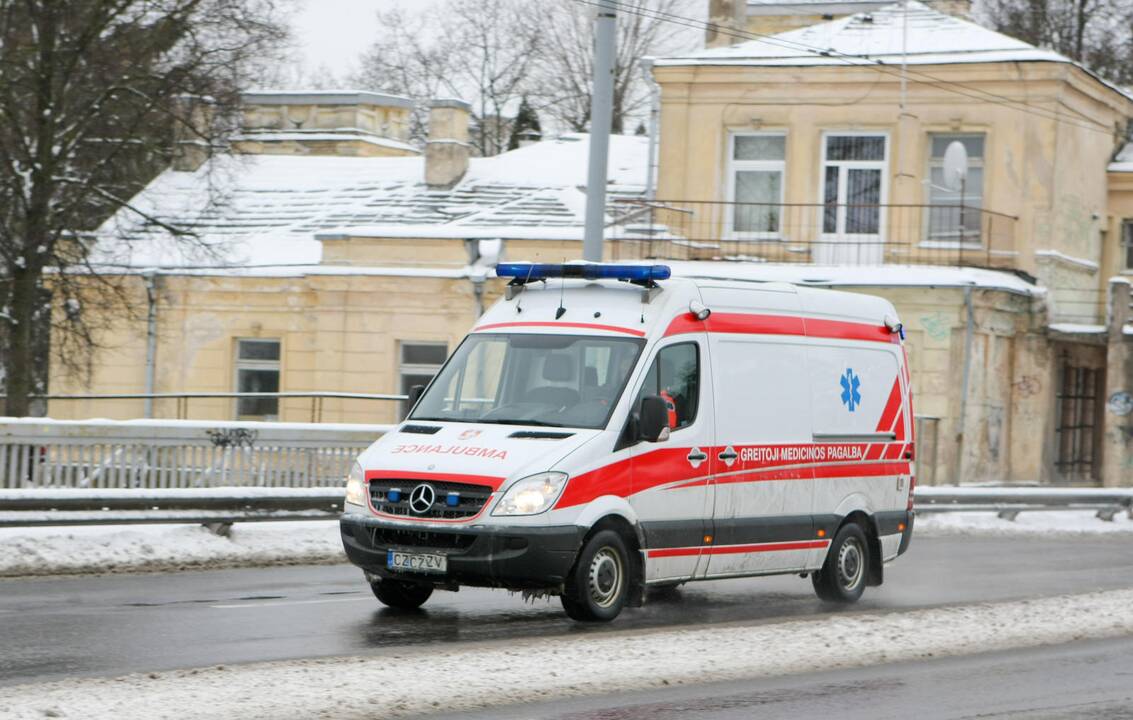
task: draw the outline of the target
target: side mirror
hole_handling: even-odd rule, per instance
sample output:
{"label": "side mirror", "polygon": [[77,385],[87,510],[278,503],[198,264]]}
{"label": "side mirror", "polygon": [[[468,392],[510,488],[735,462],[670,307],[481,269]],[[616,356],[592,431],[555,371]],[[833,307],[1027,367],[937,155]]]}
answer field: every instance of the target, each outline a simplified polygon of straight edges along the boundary
{"label": "side mirror", "polygon": [[411,411],[415,406],[425,390],[425,385],[418,384],[411,386],[408,393],[407,406],[407,410]]}
{"label": "side mirror", "polygon": [[670,434],[668,409],[664,400],[658,396],[647,396],[642,399],[639,416],[639,437],[643,440],[650,442],[660,442],[668,440]]}

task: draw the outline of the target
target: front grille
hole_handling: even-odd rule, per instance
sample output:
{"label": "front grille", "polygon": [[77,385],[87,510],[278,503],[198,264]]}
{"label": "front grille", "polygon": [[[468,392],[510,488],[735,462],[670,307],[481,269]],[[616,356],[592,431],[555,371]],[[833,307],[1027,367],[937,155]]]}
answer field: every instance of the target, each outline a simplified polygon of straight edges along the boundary
{"label": "front grille", "polygon": [[[475,516],[482,510],[492,494],[491,486],[439,481],[385,479],[370,481],[370,497],[374,508],[383,513],[411,518],[432,519],[462,519]],[[410,499],[414,490],[421,485],[428,485],[433,489],[435,500],[424,512],[417,512],[411,506]]]}
{"label": "front grille", "polygon": [[476,535],[468,534],[452,533],[384,528],[373,528],[371,540],[376,547],[401,546],[419,548],[464,550],[471,546],[476,539]]}

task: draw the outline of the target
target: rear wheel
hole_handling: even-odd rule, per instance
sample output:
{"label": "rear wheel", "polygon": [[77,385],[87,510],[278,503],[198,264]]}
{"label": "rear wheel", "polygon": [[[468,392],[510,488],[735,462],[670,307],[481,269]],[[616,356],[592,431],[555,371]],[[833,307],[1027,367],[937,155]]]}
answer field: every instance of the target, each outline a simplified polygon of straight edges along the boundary
{"label": "rear wheel", "polygon": [[434,590],[431,586],[386,579],[371,583],[371,588],[377,599],[387,606],[397,609],[408,610],[417,609],[428,600]]}
{"label": "rear wheel", "polygon": [[630,582],[629,573],[630,563],[625,543],[619,534],[612,530],[602,530],[592,536],[583,548],[565,586],[561,601],[568,616],[578,621],[607,622],[614,619],[626,604]]}
{"label": "rear wheel", "polygon": [[833,540],[822,568],[812,575],[812,582],[817,596],[824,601],[829,602],[848,604],[856,602],[861,596],[867,583],[870,559],[867,540],[862,528],[855,523],[849,523],[840,529]]}

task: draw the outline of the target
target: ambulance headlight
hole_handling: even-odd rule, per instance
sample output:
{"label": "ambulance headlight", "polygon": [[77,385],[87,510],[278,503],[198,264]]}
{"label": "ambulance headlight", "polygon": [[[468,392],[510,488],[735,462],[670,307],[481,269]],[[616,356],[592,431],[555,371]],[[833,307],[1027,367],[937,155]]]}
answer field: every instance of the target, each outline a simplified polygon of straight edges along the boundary
{"label": "ambulance headlight", "polygon": [[501,499],[493,511],[494,516],[514,516],[539,514],[551,508],[560,496],[567,483],[568,474],[560,472],[544,472],[524,478],[513,484]]}
{"label": "ambulance headlight", "polygon": [[355,461],[347,477],[345,501],[349,504],[358,505],[363,507],[367,505],[367,492],[363,469],[359,463]]}

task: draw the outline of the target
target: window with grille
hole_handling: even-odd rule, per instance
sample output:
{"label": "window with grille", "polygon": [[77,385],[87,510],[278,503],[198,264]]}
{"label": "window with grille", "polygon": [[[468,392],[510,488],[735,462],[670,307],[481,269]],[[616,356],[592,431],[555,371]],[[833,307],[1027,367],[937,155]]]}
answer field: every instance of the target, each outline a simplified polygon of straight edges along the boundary
{"label": "window with grille", "polygon": [[[280,389],[280,372],[281,342],[276,339],[238,339],[236,350],[235,377],[236,391],[242,393],[278,393]],[[241,397],[236,400],[236,415],[238,419],[278,420],[279,415],[279,397]]]}
{"label": "window with grille", "polygon": [[784,188],[786,135],[779,133],[745,133],[731,135],[729,161],[729,201],[733,203],[728,220],[730,232],[747,237],[776,237],[781,230],[781,220]]}
{"label": "window with grille", "polygon": [[[983,201],[985,136],[981,133],[929,133],[930,151],[927,200],[929,206],[927,236],[929,241],[979,245],[981,241],[981,226]],[[953,190],[945,187],[944,166],[944,155],[950,144],[955,141],[962,143],[967,153],[967,175],[960,189]]]}
{"label": "window with grille", "polygon": [[1104,381],[1103,371],[1093,368],[1072,365],[1064,360],[1060,375],[1057,395],[1056,458],[1055,465],[1061,480],[1088,483],[1097,480],[1096,470],[1099,418],[1101,407],[1097,398],[1102,394],[1101,385]]}

